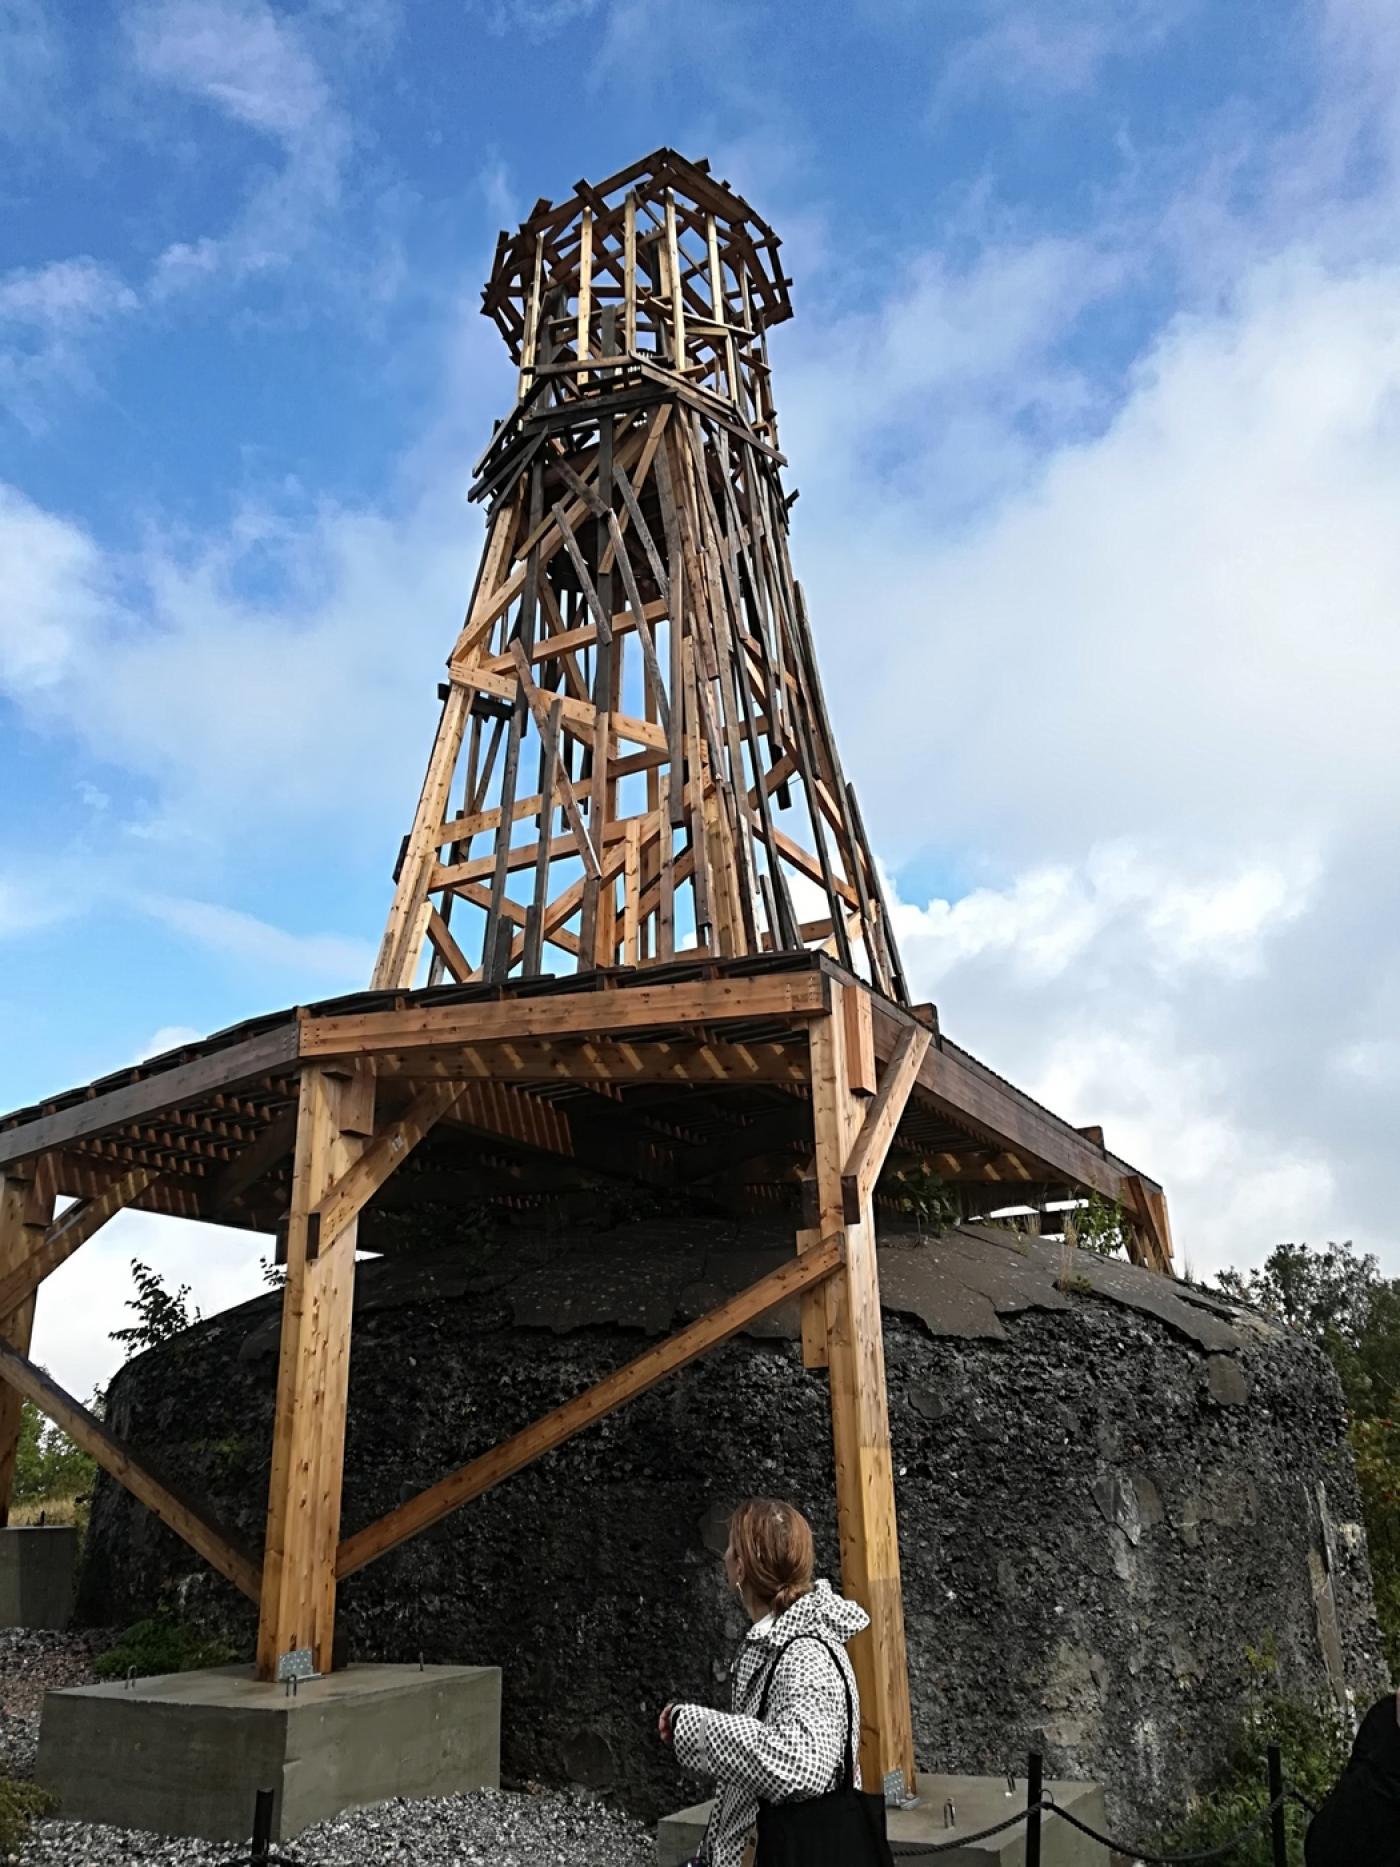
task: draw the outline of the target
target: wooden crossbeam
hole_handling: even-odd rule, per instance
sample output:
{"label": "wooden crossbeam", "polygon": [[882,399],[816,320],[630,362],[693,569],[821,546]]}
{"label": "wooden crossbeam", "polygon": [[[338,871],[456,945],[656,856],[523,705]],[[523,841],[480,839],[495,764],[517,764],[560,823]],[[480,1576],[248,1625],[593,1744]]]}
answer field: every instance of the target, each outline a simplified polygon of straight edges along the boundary
{"label": "wooden crossbeam", "polygon": [[79,1447],[245,1595],[257,1601],[260,1585],[260,1566],[255,1556],[233,1534],[199,1506],[181,1496],[171,1484],[142,1462],[99,1420],[16,1348],[0,1341],[0,1378],[47,1416]]}
{"label": "wooden crossbeam", "polygon": [[[842,1176],[844,1208],[847,1223],[858,1223],[863,1202],[871,1197],[931,1040],[931,1032],[915,1025],[903,1033],[885,1070],[874,1099],[870,1102],[859,1134],[849,1156]],[[865,1080],[860,1056],[852,1055],[852,1094],[857,1093],[856,1082]],[[851,1023],[848,1019],[847,1039],[849,1044]]]}
{"label": "wooden crossbeam", "polygon": [[584,1392],[342,1542],[335,1567],[342,1580],[488,1490],[736,1334],[750,1322],[832,1275],[844,1262],[844,1243],[839,1234],[805,1255],[784,1264],[695,1323],[653,1347]]}
{"label": "wooden crossbeam", "polygon": [[403,1114],[383,1125],[363,1152],[336,1181],[307,1216],[308,1237],[307,1250],[312,1259],[329,1249],[435,1124],[452,1109],[464,1093],[463,1085],[447,1082],[423,1088]]}
{"label": "wooden crossbeam", "polygon": [[453,1046],[441,1052],[416,1050],[380,1058],[379,1074],[413,1080],[441,1080],[467,1076],[523,1082],[573,1081],[586,1083],[707,1085],[717,1081],[800,1087],[809,1079],[805,1046],[726,1043],[716,1038],[703,1045],[692,1043],[616,1042],[600,1038],[587,1043],[501,1042]]}
{"label": "wooden crossbeam", "polygon": [[440,1006],[418,1004],[396,1011],[302,1017],[300,1054],[305,1059],[412,1049],[505,1038],[604,1033],[627,1030],[783,1018],[798,1020],[822,1014],[829,1001],[829,980],[815,972],[767,977],[716,979],[683,984],[648,986]]}
{"label": "wooden crossbeam", "polygon": [[258,1136],[246,1145],[215,1181],[209,1192],[209,1206],[212,1215],[217,1216],[227,1211],[291,1153],[295,1143],[296,1109],[292,1107],[272,1119]]}
{"label": "wooden crossbeam", "polygon": [[156,1171],[140,1167],[112,1181],[102,1192],[76,1203],[48,1225],[28,1259],[0,1279],[0,1319],[7,1316],[36,1291],[39,1285],[113,1216],[130,1205],[160,1178]]}

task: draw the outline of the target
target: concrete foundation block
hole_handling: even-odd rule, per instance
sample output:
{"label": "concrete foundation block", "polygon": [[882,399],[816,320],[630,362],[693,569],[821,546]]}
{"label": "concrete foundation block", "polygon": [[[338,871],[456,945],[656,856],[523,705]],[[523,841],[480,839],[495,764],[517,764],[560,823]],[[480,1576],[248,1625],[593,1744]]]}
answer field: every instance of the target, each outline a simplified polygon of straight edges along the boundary
{"label": "concrete foundation block", "polygon": [[497,1667],[361,1665],[301,1683],[296,1694],[255,1680],[251,1668],[229,1667],[49,1692],[44,1701],[36,1776],[59,1797],[61,1817],[221,1841],[246,1841],[250,1835],[255,1794],[265,1788],[274,1791],[274,1838],[286,1839],[342,1810],[399,1796],[425,1797],[499,1786],[501,1674]]}
{"label": "concrete foundation block", "polygon": [[0,1528],[0,1626],[55,1630],[67,1627],[71,1614],[80,1545],[79,1531],[71,1526],[9,1526]]}
{"label": "concrete foundation block", "polygon": [[[889,1811],[887,1826],[894,1858],[930,1845],[950,1843],[999,1823],[1025,1805],[1025,1781],[1018,1778],[1014,1794],[1008,1795],[1006,1778],[963,1775],[917,1775],[918,1804],[913,1809]],[[1049,1814],[1042,1817],[1042,1867],[1109,1867],[1109,1851]],[[1020,1823],[1000,1834],[938,1855],[939,1867],[1025,1867],[1025,1823]],[[708,1801],[663,1819],[658,1828],[657,1867],[678,1867],[698,1852],[711,1806]],[[1100,1784],[1056,1780],[1045,1785],[1059,1805],[1106,1833],[1104,1798]],[[953,1822],[947,1821],[951,1801]]]}

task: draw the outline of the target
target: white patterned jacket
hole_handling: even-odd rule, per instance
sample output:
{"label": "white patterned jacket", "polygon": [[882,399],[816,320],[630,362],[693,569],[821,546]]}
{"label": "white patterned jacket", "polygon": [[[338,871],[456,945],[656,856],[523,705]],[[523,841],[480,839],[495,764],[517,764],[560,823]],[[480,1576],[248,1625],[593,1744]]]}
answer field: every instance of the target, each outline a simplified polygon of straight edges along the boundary
{"label": "white patterned jacket", "polygon": [[[844,1644],[870,1624],[861,1606],[836,1594],[823,1580],[776,1618],[768,1617],[751,1628],[731,1668],[731,1712],[721,1712],[689,1704],[675,1706],[672,1715],[675,1755],[684,1768],[716,1781],[716,1796],[701,1852],[708,1867],[740,1867],[746,1840],[757,1819],[759,1802],[808,1799],[838,1786],[847,1736],[847,1684],[859,1752],[860,1713],[857,1686]],[[818,1635],[828,1652],[806,1637],[784,1654],[773,1677],[765,1720],[756,1717],[767,1677],[779,1650],[797,1635]]]}

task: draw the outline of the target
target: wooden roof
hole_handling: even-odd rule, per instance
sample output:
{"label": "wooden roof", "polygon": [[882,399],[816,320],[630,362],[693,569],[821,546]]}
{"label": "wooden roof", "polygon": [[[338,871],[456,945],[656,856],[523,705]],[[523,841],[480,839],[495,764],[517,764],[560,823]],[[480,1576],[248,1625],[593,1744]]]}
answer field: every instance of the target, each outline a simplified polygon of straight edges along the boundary
{"label": "wooden roof", "polygon": [[[136,1207],[258,1229],[274,1229],[287,1200],[300,1070],[308,1063],[374,1057],[381,1111],[390,1116],[432,1080],[468,1081],[465,1097],[391,1183],[395,1204],[445,1196],[529,1206],[602,1179],[678,1188],[752,1204],[792,1196],[811,1140],[806,1023],[825,1006],[831,980],[849,978],[825,955],[807,952],[731,961],[710,960],[496,985],[443,986],[411,992],[364,992],[269,1013],[0,1118],[0,1166],[46,1152],[58,1155],[61,1191],[89,1198],[133,1172],[151,1177]],[[891,1162],[923,1160],[950,1182],[995,1188],[1001,1204],[1092,1189],[1132,1209],[1135,1170],[936,1032],[896,1138]],[[872,993],[876,1053],[887,1058],[911,1019],[937,1024],[931,1007],[912,1013]]]}

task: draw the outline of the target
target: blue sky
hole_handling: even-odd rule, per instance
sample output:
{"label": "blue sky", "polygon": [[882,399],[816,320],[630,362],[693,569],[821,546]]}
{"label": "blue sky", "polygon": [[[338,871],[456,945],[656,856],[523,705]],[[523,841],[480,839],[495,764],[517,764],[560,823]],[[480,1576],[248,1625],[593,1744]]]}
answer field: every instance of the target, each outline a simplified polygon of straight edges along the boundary
{"label": "blue sky", "polygon": [[[481,521],[463,499],[473,458],[513,390],[503,346],[476,310],[498,228],[662,143],[711,160],[784,235],[797,317],[773,341],[795,536],[844,749],[898,899],[909,969],[953,1034],[1166,1182],[1181,1252],[1197,1270],[1258,1259],[1280,1237],[1356,1237],[1400,1272],[1388,1173],[1400,1091],[1395,612],[1400,573],[1400,17],[1389,0],[741,0],[287,0],[0,1],[0,1108],[23,1102],[247,1014],[364,983],[435,714],[435,685],[474,571]],[[255,1286],[259,1241],[130,1218],[80,1255],[41,1301],[38,1349],[79,1388],[111,1365],[104,1338],[134,1250],[189,1278],[208,1309]]]}

